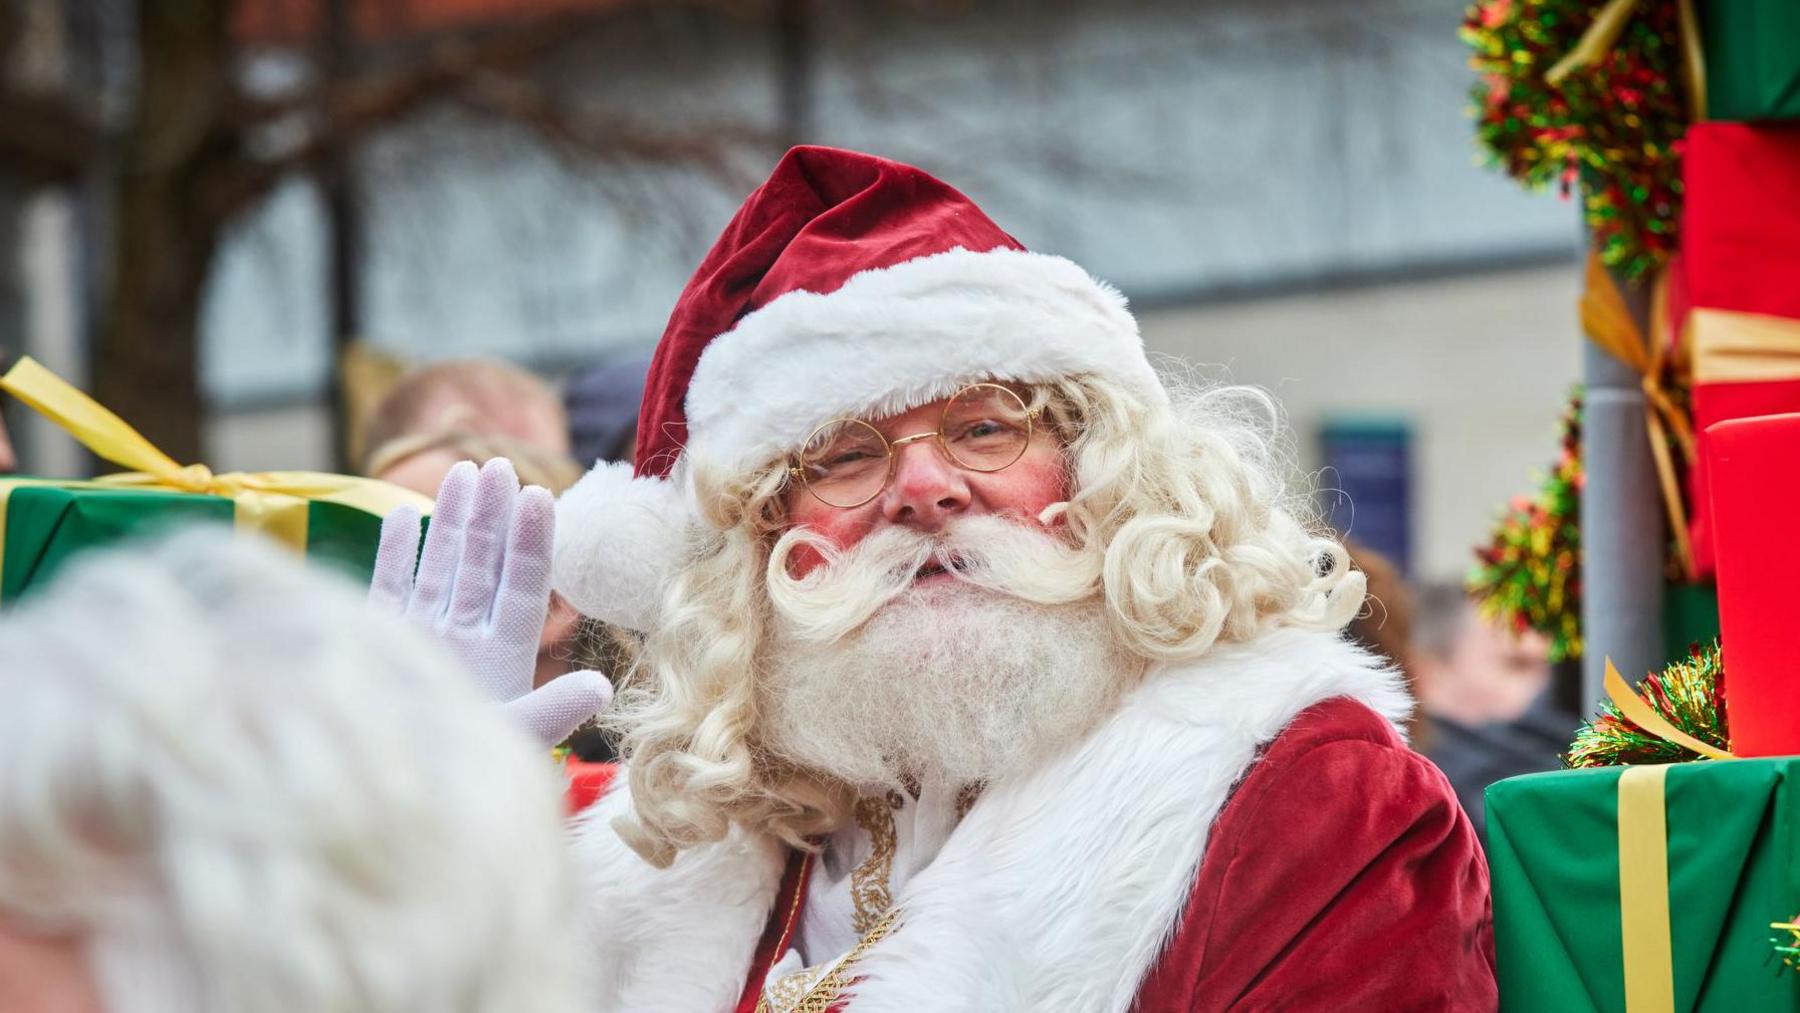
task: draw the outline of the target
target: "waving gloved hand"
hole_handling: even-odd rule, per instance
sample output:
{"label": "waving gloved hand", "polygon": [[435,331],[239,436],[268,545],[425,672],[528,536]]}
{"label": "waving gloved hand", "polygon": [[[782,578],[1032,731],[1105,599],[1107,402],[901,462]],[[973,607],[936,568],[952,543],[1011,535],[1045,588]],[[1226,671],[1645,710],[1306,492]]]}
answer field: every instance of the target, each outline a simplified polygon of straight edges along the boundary
{"label": "waving gloved hand", "polygon": [[421,556],[418,552],[421,521],[418,511],[404,506],[385,517],[370,590],[371,606],[393,615],[403,615],[432,633],[458,656],[484,690],[548,745],[556,744],[611,702],[612,688],[605,676],[595,671],[571,672],[533,690],[534,662],[549,603],[551,551],[555,519],[553,498],[543,487],[520,488],[511,463],[495,458],[479,469],[467,461],[454,466],[441,485]]}

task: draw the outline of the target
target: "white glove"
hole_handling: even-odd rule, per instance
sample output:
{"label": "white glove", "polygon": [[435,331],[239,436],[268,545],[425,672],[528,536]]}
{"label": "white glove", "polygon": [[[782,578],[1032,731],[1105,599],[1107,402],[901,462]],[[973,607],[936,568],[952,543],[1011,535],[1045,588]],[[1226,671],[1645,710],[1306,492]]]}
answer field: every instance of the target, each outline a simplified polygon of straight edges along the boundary
{"label": "white glove", "polygon": [[441,485],[423,550],[419,555],[420,514],[413,507],[401,507],[384,518],[369,595],[370,605],[387,614],[407,617],[449,646],[486,692],[547,745],[554,745],[610,703],[613,687],[601,672],[573,671],[532,690],[539,639],[549,605],[551,550],[554,532],[554,502],[547,490],[535,486],[520,489],[511,462],[497,457],[478,470],[470,461],[455,464]]}

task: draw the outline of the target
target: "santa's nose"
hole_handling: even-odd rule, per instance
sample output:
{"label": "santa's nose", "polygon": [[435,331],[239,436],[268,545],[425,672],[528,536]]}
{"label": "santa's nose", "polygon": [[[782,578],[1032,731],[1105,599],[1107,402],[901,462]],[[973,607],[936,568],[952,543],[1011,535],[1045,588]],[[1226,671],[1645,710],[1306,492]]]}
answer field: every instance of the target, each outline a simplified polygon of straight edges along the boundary
{"label": "santa's nose", "polygon": [[965,472],[947,460],[940,448],[932,440],[921,440],[896,447],[895,476],[884,492],[881,505],[883,517],[890,523],[901,524],[926,532],[938,532],[955,516],[967,510],[972,499]]}

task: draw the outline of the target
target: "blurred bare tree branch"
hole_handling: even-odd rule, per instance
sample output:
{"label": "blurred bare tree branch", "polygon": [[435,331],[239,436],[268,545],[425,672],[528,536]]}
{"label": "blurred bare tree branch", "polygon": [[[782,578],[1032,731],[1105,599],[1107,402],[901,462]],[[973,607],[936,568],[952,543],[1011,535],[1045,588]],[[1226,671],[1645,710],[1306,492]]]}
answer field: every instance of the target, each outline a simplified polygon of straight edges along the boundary
{"label": "blurred bare tree branch", "polygon": [[[732,156],[769,138],[739,126],[714,124],[656,128],[559,101],[533,79],[534,69],[584,34],[603,30],[608,18],[656,5],[650,0],[592,0],[540,6],[544,12],[391,40],[365,62],[317,59],[297,85],[270,95],[247,87],[245,68],[265,44],[243,32],[245,7],[260,0],[123,0],[135,46],[135,86],[121,122],[104,131],[92,96],[24,86],[10,74],[0,84],[0,172],[29,185],[86,185],[108,216],[92,324],[91,386],[96,396],[179,460],[199,460],[203,412],[198,381],[198,322],[205,286],[226,229],[295,173],[328,173],[359,145],[430,107],[449,103],[524,125],[559,155],[593,167],[680,166],[738,188],[752,178]],[[15,55],[24,42],[12,0],[0,0],[0,54]]]}
{"label": "blurred bare tree branch", "polygon": [[[331,245],[334,337],[354,337],[357,324],[357,188],[383,195],[385,209],[403,187],[428,193],[475,168],[518,163],[522,139],[560,160],[572,184],[562,193],[596,193],[621,241],[689,248],[709,240],[721,213],[706,190],[741,195],[787,142],[831,139],[920,164],[975,190],[1020,195],[1054,231],[1060,196],[1088,189],[1130,193],[1145,202],[1188,199],[1157,147],[1173,124],[1146,123],[1144,143],[1094,144],[1089,120],[1127,111],[1069,103],[1068,81],[1119,72],[1152,92],[1161,78],[1197,59],[1193,38],[1150,35],[1151,49],[1097,72],[1076,40],[1093,0],[889,0],[885,4],[837,5],[813,0],[493,0],[487,21],[408,21],[440,6],[377,0],[87,0],[83,7],[114,41],[106,59],[121,87],[25,88],[16,74],[0,77],[0,171],[29,183],[78,186],[95,219],[91,385],[99,397],[180,459],[198,459],[201,418],[197,337],[202,300],[222,243],[288,180],[309,175],[323,193]],[[561,207],[536,219],[523,212],[512,227],[521,247],[572,231]],[[23,30],[4,16],[21,9],[59,8],[58,0],[0,0],[0,53],[16,50]],[[963,53],[984,42],[983,59],[947,60],[932,51],[944,36],[932,24],[955,19]],[[634,277],[594,277],[584,305],[607,305]],[[432,247],[427,224],[384,222],[385,232],[417,230],[416,248]],[[1318,0],[1266,0],[1297,9]]]}
{"label": "blurred bare tree branch", "polygon": [[[399,122],[426,105],[451,98],[474,83],[524,73],[533,63],[579,36],[590,15],[563,12],[513,27],[456,33],[434,40],[420,55],[401,65],[385,65],[338,80],[325,80],[295,95],[273,100],[237,95],[229,118],[247,137],[259,134],[299,135],[240,165],[217,194],[218,212],[229,216],[260,197],[290,172],[313,170],[325,158],[353,147],[368,134]],[[284,125],[301,129],[278,130]]]}
{"label": "blurred bare tree branch", "polygon": [[14,3],[0,2],[0,66],[20,68],[0,79],[0,165],[5,165],[18,179],[28,185],[65,182],[78,176],[93,156],[97,141],[97,128],[88,111],[66,96],[34,79],[33,68],[24,67],[23,51],[42,44],[42,27],[32,23]]}
{"label": "blurred bare tree branch", "polygon": [[686,165],[700,170],[722,185],[734,190],[752,188],[760,179],[758,172],[741,165],[741,153],[777,143],[774,133],[735,123],[690,124],[677,131],[646,126],[623,117],[575,107],[557,100],[528,78],[488,78],[473,80],[456,95],[468,108],[528,126],[565,158],[591,164],[595,162]]}
{"label": "blurred bare tree branch", "polygon": [[29,184],[60,183],[75,179],[94,156],[98,141],[96,126],[72,103],[58,96],[28,93],[6,88],[0,91],[0,124],[6,125],[0,132],[0,164]]}

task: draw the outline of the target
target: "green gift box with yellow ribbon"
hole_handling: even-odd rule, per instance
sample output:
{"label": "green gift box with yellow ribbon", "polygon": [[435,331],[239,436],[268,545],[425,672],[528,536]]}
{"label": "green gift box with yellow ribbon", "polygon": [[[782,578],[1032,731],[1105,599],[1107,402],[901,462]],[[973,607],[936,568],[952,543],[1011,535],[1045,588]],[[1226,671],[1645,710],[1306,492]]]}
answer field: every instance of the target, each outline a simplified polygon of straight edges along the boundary
{"label": "green gift box with yellow ribbon", "polygon": [[55,422],[99,456],[130,470],[88,481],[0,476],[0,605],[8,604],[44,584],[68,560],[84,550],[171,527],[196,523],[228,523],[243,531],[254,531],[364,583],[372,570],[382,517],[403,504],[429,514],[432,501],[412,491],[370,479],[302,471],[215,474],[201,465],[181,466],[153,446],[125,422],[27,357],[0,378],[0,387]]}
{"label": "green gift box with yellow ribbon", "polygon": [[1485,793],[1501,1009],[1508,1011],[1580,1011],[1634,1013],[1686,1011],[1800,1010],[1800,975],[1783,967],[1771,939],[1792,944],[1791,933],[1771,926],[1792,921],[1800,903],[1800,756],[1597,768],[1527,775],[1496,783]]}

